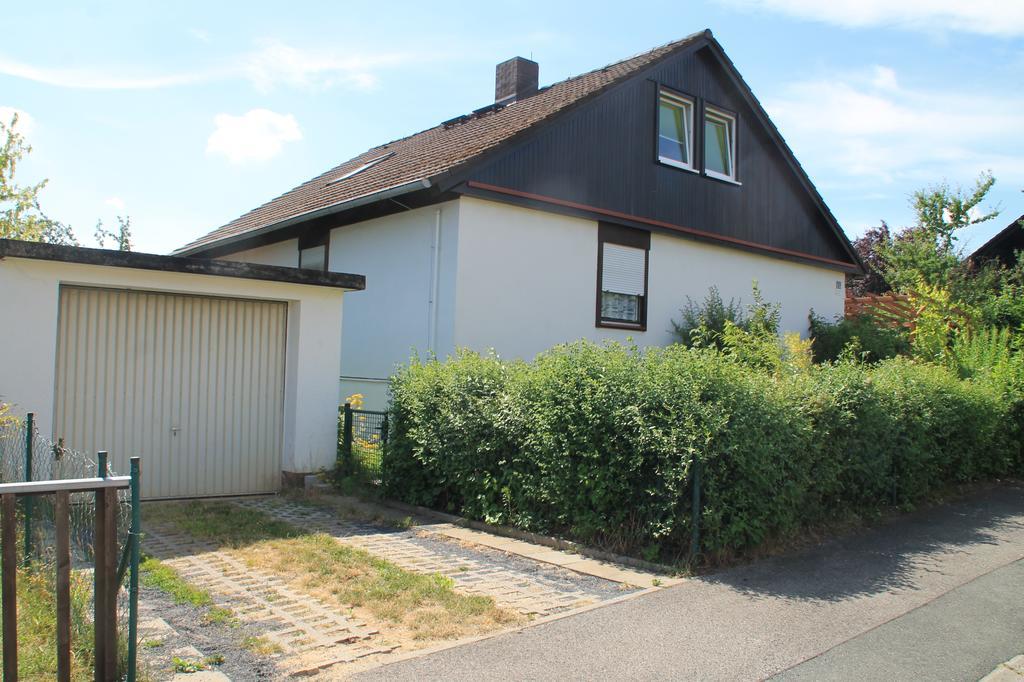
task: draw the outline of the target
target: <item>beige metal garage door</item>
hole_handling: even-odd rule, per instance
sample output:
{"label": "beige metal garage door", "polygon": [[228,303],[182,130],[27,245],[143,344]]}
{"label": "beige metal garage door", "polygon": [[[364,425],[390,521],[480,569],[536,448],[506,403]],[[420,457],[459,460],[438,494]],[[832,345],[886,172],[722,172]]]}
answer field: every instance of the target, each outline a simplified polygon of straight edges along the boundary
{"label": "beige metal garage door", "polygon": [[143,456],[143,495],[149,498],[224,495],[275,491],[279,487],[281,464],[285,349],[287,305],[277,302],[66,286],[61,288],[57,346],[54,433],[69,447],[90,452],[107,449],[117,472],[127,472],[129,456]]}

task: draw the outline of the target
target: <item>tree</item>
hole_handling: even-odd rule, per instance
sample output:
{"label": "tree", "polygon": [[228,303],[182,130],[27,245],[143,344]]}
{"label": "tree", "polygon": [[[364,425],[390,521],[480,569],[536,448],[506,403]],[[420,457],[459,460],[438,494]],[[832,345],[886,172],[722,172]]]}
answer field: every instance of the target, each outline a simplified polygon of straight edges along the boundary
{"label": "tree", "polygon": [[856,296],[863,296],[869,294],[882,294],[888,292],[891,288],[886,281],[884,275],[885,264],[882,255],[883,249],[890,247],[893,239],[888,224],[883,220],[879,227],[870,228],[860,237],[853,242],[854,248],[865,265],[866,271],[864,275],[850,276],[848,286],[849,292]]}
{"label": "tree", "polygon": [[40,208],[38,196],[47,183],[45,179],[34,185],[22,186],[16,185],[15,176],[19,163],[33,150],[18,130],[18,116],[16,112],[9,123],[0,120],[0,138],[4,139],[0,145],[0,238],[6,238],[64,244],[78,244],[71,228],[44,215]]}
{"label": "tree", "polygon": [[911,291],[922,282],[934,287],[949,288],[958,275],[964,259],[957,245],[960,234],[964,228],[992,219],[999,214],[996,210],[982,212],[979,207],[996,180],[990,172],[980,174],[972,191],[966,192],[960,188],[952,189],[946,182],[915,192],[911,197],[917,220],[914,226],[904,229],[888,242],[882,242],[877,246],[884,278],[896,291]]}
{"label": "tree", "polygon": [[109,231],[105,229],[102,219],[98,221],[96,227],[94,235],[100,247],[105,249],[107,239],[111,239],[119,251],[132,251],[130,226],[131,222],[130,217],[117,216],[118,226],[117,232]]}

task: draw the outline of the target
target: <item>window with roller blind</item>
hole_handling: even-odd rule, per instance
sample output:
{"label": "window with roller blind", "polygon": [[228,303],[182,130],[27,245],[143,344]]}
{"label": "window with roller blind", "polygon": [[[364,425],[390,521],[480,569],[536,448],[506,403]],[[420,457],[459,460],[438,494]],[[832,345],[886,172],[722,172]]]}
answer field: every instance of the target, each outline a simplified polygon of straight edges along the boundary
{"label": "window with roller blind", "polygon": [[651,235],[647,232],[601,222],[598,233],[598,267],[596,323],[597,327],[613,327],[646,330],[648,262]]}

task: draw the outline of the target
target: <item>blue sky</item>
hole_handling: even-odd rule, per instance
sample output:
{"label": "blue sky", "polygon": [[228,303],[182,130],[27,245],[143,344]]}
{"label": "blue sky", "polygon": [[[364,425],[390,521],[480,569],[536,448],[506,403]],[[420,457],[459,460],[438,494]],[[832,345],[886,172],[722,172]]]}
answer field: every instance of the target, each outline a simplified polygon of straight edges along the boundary
{"label": "blue sky", "polygon": [[50,178],[41,201],[46,213],[73,226],[85,245],[91,244],[95,220],[131,215],[137,251],[167,252],[370,147],[428,127],[493,101],[494,64],[517,54],[539,61],[541,84],[557,81],[710,27],[767,109],[850,237],[883,218],[896,227],[910,222],[909,193],[942,180],[969,186],[980,171],[991,168],[998,180],[990,202],[1003,210],[998,220],[971,229],[965,243],[975,246],[1024,212],[1024,2],[1011,0],[721,0],[705,2],[556,3],[520,1],[516,3],[329,2],[19,3],[3,11],[8,29],[0,49],[0,117],[18,110],[34,152],[19,174],[22,183]]}

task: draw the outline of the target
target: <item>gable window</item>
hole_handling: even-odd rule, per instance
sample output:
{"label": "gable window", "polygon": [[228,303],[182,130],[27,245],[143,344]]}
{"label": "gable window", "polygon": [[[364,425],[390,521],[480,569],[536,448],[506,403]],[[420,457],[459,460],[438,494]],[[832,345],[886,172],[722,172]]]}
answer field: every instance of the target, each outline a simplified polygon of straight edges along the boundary
{"label": "gable window", "polygon": [[704,168],[707,176],[734,182],[736,181],[735,157],[736,127],[736,116],[713,107],[707,106],[705,110],[704,121]]}
{"label": "gable window", "polygon": [[694,105],[692,99],[661,88],[659,92],[658,127],[658,159],[663,163],[686,169],[693,170],[693,115]]}
{"label": "gable window", "polygon": [[310,236],[303,235],[299,241],[299,268],[321,271],[327,271],[328,265],[329,231],[318,235]]}
{"label": "gable window", "polygon": [[600,223],[598,235],[598,265],[597,326],[628,328],[642,330],[646,328],[648,256],[650,245],[650,233],[610,224]]}

